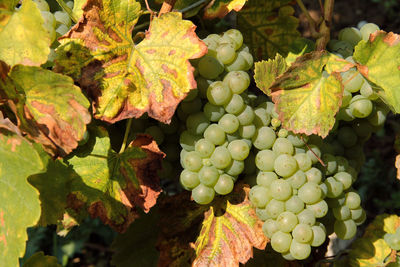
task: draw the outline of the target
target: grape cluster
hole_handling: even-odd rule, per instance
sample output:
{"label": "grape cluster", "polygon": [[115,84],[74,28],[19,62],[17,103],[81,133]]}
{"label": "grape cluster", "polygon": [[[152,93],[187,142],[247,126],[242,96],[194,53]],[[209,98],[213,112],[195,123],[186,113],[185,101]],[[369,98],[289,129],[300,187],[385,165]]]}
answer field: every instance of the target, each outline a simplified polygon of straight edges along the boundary
{"label": "grape cluster", "polygon": [[390,248],[398,251],[399,249],[400,251],[400,228],[399,226],[396,230],[396,231],[394,234],[388,233],[385,234],[384,237],[385,242],[389,245]]}

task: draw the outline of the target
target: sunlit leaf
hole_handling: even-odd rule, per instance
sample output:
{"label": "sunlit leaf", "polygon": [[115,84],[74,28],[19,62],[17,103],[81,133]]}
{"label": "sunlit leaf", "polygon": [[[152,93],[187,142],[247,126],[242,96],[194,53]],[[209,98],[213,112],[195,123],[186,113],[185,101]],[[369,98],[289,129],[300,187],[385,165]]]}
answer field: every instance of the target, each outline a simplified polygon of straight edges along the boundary
{"label": "sunlit leaf", "polygon": [[246,188],[241,201],[228,200],[221,206],[211,206],[209,210],[205,213],[205,216],[200,234],[196,241],[195,246],[197,256],[192,266],[236,266],[240,263],[244,264],[253,256],[253,247],[260,249],[264,249],[267,242],[262,230],[262,223],[257,217],[254,209],[248,199],[248,188]]}
{"label": "sunlit leaf", "polygon": [[27,238],[26,228],[36,224],[40,215],[40,204],[37,191],[28,183],[27,178],[30,175],[42,171],[44,167],[42,162],[38,154],[31,144],[20,135],[17,130],[8,119],[3,119],[1,115],[0,120],[0,226],[0,262],[2,266],[19,266],[18,262],[18,258],[24,255]]}
{"label": "sunlit leaf", "polygon": [[61,267],[61,265],[57,262],[57,258],[54,256],[45,256],[43,252],[41,250],[30,257],[23,266],[24,267]]}
{"label": "sunlit leaf", "polygon": [[79,19],[82,16],[83,12],[82,8],[83,6],[87,1],[88,0],[74,0],[74,5],[72,10],[74,15]]}
{"label": "sunlit leaf", "polygon": [[0,59],[12,66],[18,64],[38,66],[46,62],[50,49],[50,36],[43,27],[43,19],[39,10],[35,3],[31,0],[23,0],[19,10],[14,10],[16,1],[9,1],[0,3]]}
{"label": "sunlit leaf", "polygon": [[11,70],[7,77],[0,79],[0,96],[4,94],[4,98],[8,100],[8,104],[15,114],[18,119],[20,128],[33,140],[42,144],[45,149],[53,155],[59,155],[63,156],[71,152],[78,145],[78,141],[82,139],[83,135],[86,130],[86,124],[90,123],[91,118],[88,110],[89,102],[78,87],[74,85],[70,77],[37,67],[15,65]]}
{"label": "sunlit leaf", "polygon": [[358,64],[357,67],[360,73],[369,81],[383,89],[377,92],[381,99],[396,113],[400,113],[400,93],[399,89],[400,79],[400,35],[391,32],[387,33],[383,31],[378,31],[370,35],[369,41],[362,41],[356,46],[353,58]]}
{"label": "sunlit leaf", "polygon": [[292,42],[300,36],[300,34],[297,29],[299,23],[298,19],[293,16],[294,10],[292,6],[291,7],[293,1],[287,0],[272,0],[268,1],[260,0],[250,0],[237,15],[237,27],[242,33],[247,44],[250,48],[252,54],[256,60],[266,59],[275,57],[275,54],[278,53],[285,56],[289,51],[289,47]]}
{"label": "sunlit leaf", "polygon": [[170,12],[152,20],[144,39],[138,44],[134,44],[131,33],[139,17],[142,13],[140,4],[132,0],[89,0],[83,8],[83,17],[61,41],[62,46],[57,49],[56,70],[72,76],[80,85],[94,100],[93,110],[96,118],[111,122],[115,122],[126,118],[139,117],[146,112],[152,117],[163,122],[169,122],[178,104],[196,84],[193,74],[193,69],[188,60],[202,56],[207,50],[205,44],[198,39],[194,31],[195,27],[193,23],[182,19],[180,13]]}
{"label": "sunlit leaf", "polygon": [[106,130],[102,128],[90,129],[90,138],[88,143],[77,151],[74,156],[67,160],[72,167],[74,173],[70,183],[69,193],[67,199],[67,205],[78,213],[87,212],[93,217],[99,217],[104,223],[108,224],[118,231],[123,232],[138,215],[137,207],[147,212],[155,205],[157,198],[161,191],[157,174],[157,170],[161,169],[161,160],[164,154],[158,148],[155,142],[148,135],[139,135],[123,153],[117,153],[111,149],[109,136]]}
{"label": "sunlit leaf", "polygon": [[225,16],[230,12],[233,10],[237,11],[241,10],[248,0],[214,0],[216,1],[211,1],[209,5],[205,8],[204,17],[204,18],[208,19],[217,18],[221,18]]}
{"label": "sunlit leaf", "polygon": [[287,70],[288,66],[284,58],[278,53],[274,59],[265,60],[255,63],[255,70],[254,79],[258,88],[262,90],[266,94],[270,96],[271,92],[270,88],[277,78]]}

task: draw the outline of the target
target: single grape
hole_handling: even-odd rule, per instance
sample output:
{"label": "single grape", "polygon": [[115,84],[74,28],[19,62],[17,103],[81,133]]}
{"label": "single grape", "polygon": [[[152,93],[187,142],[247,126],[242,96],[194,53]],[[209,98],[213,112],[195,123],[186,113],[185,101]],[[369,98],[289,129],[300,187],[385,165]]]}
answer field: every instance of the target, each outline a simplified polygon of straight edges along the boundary
{"label": "single grape", "polygon": [[210,124],[204,133],[204,138],[215,145],[222,145],[225,141],[226,138],[224,130],[218,125],[216,124]]}
{"label": "single grape", "polygon": [[262,186],[257,185],[253,187],[252,187],[249,193],[249,198],[253,205],[259,208],[264,208],[270,200],[271,199],[268,189]]}
{"label": "single grape", "polygon": [[349,173],[345,172],[338,172],[333,176],[335,179],[343,184],[343,189],[346,190],[351,187],[353,180],[352,182],[352,177]]}
{"label": "single grape", "polygon": [[237,131],[239,127],[239,121],[235,115],[230,114],[226,114],[222,116],[218,123],[219,126],[227,133],[231,134]]}
{"label": "single grape", "polygon": [[269,219],[270,219],[270,218],[265,209],[266,208],[256,208],[256,214],[259,219],[263,221],[265,221]]}
{"label": "single grape", "polygon": [[351,102],[349,107],[352,114],[357,118],[365,118],[371,114],[373,109],[373,105],[371,101],[371,100],[368,99],[361,95],[360,94],[358,98],[354,97],[353,98]]}
{"label": "single grape", "polygon": [[255,135],[253,136],[252,140],[255,147],[260,150],[265,149],[270,149],[273,145],[276,139],[276,135],[274,130],[273,129],[269,127],[263,126],[257,130]]}
{"label": "single grape", "polygon": [[283,177],[288,177],[294,174],[297,170],[298,169],[297,162],[293,157],[287,154],[282,154],[275,158],[276,159],[274,163],[274,169],[277,174]]}
{"label": "single grape", "polygon": [[361,201],[360,196],[355,192],[351,192],[351,191],[346,193],[345,204],[350,210],[356,209],[360,207]]}
{"label": "single grape", "polygon": [[311,246],[316,247],[318,247],[322,245],[325,241],[326,237],[326,233],[322,227],[320,226],[315,225],[311,227],[313,232],[313,237],[311,242]]}
{"label": "single grape", "polygon": [[196,203],[201,204],[203,205],[208,204],[214,199],[215,193],[214,189],[206,186],[200,183],[199,185],[192,190],[192,196]]}
{"label": "single grape", "polygon": [[240,94],[244,92],[248,87],[250,84],[250,77],[247,72],[241,71],[230,71],[224,78],[223,80],[229,87],[234,94]]}
{"label": "single grape", "polygon": [[288,199],[285,203],[285,208],[286,210],[294,213],[297,214],[304,210],[305,203],[304,205],[304,203],[297,195],[293,195],[292,197]]}
{"label": "single grape", "polygon": [[277,180],[278,178],[278,176],[273,172],[264,172],[260,171],[257,176],[257,184],[265,187],[269,187],[272,181]]}
{"label": "single grape", "polygon": [[248,64],[247,60],[243,56],[238,54],[234,61],[229,64],[225,65],[225,71],[229,72],[234,71],[243,71],[247,70],[248,66]]}
{"label": "single grape", "polygon": [[276,155],[273,151],[269,150],[262,150],[258,152],[255,158],[255,163],[258,169],[259,169],[262,171],[273,171],[274,169],[274,163],[276,160]]}
{"label": "single grape", "polygon": [[228,103],[231,99],[232,95],[232,93],[228,86],[224,84],[224,83],[220,81],[216,81],[209,86],[207,90],[207,98],[210,103],[214,105],[224,105]]}
{"label": "single grape", "polygon": [[352,93],[346,90],[343,90],[343,95],[341,108],[344,108],[348,106],[349,105],[352,98]]}
{"label": "single grape", "polygon": [[271,245],[274,250],[281,253],[287,252],[290,248],[291,247],[292,239],[291,235],[289,233],[285,233],[280,231],[278,231],[274,233],[271,238]]}
{"label": "single grape", "polygon": [[253,57],[250,52],[245,51],[241,51],[238,53],[238,57],[243,57],[244,60],[246,64],[242,70],[246,71],[250,70],[253,65],[254,61]]}
{"label": "single grape", "polygon": [[225,111],[223,107],[221,106],[214,105],[208,102],[208,103],[205,104],[204,109],[204,113],[207,118],[211,121],[214,122],[218,122],[220,119],[225,113]]}
{"label": "single grape", "polygon": [[[287,135],[288,137],[288,131],[286,129],[280,128],[282,129],[279,129],[277,136],[280,138],[286,139]],[[290,140],[289,142],[291,143]]]}
{"label": "single grape", "polygon": [[217,146],[219,147],[216,147],[210,159],[212,164],[217,168],[219,169],[223,169],[229,166],[232,160],[231,156],[228,149],[227,148],[222,146]]}
{"label": "single grape", "polygon": [[325,173],[326,175],[330,175],[336,173],[337,171],[337,166],[336,157],[330,154],[323,154],[322,159],[322,160],[325,164]]}
{"label": "single grape", "polygon": [[198,174],[197,172],[193,172],[185,169],[185,170],[182,171],[180,175],[180,181],[183,187],[186,189],[190,190],[194,188],[199,185],[200,181],[199,180]]}
{"label": "single grape", "polygon": [[349,208],[345,205],[338,207],[332,209],[334,215],[337,220],[346,220],[351,219],[351,213]]}
{"label": "single grape", "polygon": [[211,56],[207,55],[203,57],[202,57],[199,62],[198,64],[198,68],[200,75],[207,79],[216,79],[224,70],[224,66],[215,58]]}
{"label": "single grape", "polygon": [[369,39],[370,35],[376,31],[380,30],[379,26],[373,23],[366,23],[360,28],[360,32],[363,40],[367,41]]}
{"label": "single grape", "polygon": [[312,168],[305,172],[306,178],[307,176],[307,181],[312,182],[314,182],[318,184],[321,183],[322,179],[323,176],[321,171],[318,169],[314,167],[312,167]]}
{"label": "single grape", "polygon": [[279,226],[280,231],[288,233],[292,231],[298,223],[298,221],[297,217],[294,213],[287,211],[285,211],[278,216],[276,220]]}
{"label": "single grape", "polygon": [[309,226],[313,226],[315,224],[316,220],[315,216],[313,211],[308,209],[305,209],[298,214],[297,213],[299,223],[308,224]]}
{"label": "single grape", "polygon": [[[279,215],[280,214],[285,211],[285,202],[279,201],[280,200],[271,199],[268,203],[265,208],[267,212],[267,213],[272,219],[276,219]],[[265,186],[264,188],[263,186],[264,190],[266,190]],[[262,187],[261,185],[260,187]],[[266,197],[268,197],[267,195]]]}
{"label": "single grape", "polygon": [[240,31],[236,29],[229,29],[223,34],[228,36],[234,41],[235,45],[235,49],[238,50],[243,44],[243,37]]}
{"label": "single grape", "polygon": [[215,192],[221,195],[225,195],[230,193],[231,192],[232,192],[234,186],[234,182],[231,176],[230,176],[226,174],[222,174],[219,178],[217,182],[214,187]]}
{"label": "single grape", "polygon": [[[239,134],[242,138],[249,139],[252,139],[256,133],[257,129],[256,129],[255,125],[251,124],[249,125],[241,125],[239,128]],[[251,143],[253,142],[250,140],[250,144]]]}
{"label": "single grape", "polygon": [[217,52],[216,56],[219,61],[224,64],[229,64],[233,62],[236,59],[237,55],[235,51],[235,49],[233,45],[229,43],[222,43],[217,47],[216,52]]}
{"label": "single grape", "polygon": [[370,84],[365,80],[361,88],[360,89],[360,94],[365,97],[371,100],[375,100],[379,98],[379,96],[374,90]]}
{"label": "single grape", "polygon": [[307,225],[309,224],[305,224],[299,223],[301,224],[297,224],[293,230],[292,235],[294,240],[301,243],[309,243],[311,240],[312,242],[313,232],[311,226]]}
{"label": "single grape", "polygon": [[241,174],[244,171],[245,165],[244,161],[232,160],[232,161],[229,166],[224,169],[224,171],[228,174],[232,176],[236,176]]}
{"label": "single grape", "polygon": [[273,145],[272,150],[277,154],[284,154],[293,155],[294,151],[294,148],[291,142],[286,138],[285,138],[280,137],[276,139]]}
{"label": "single grape", "polygon": [[196,99],[199,99],[197,98],[199,91],[196,87],[195,89],[190,90],[186,96],[182,101],[182,103],[191,102]]}
{"label": "single grape", "polygon": [[65,26],[67,25],[61,24],[56,28],[57,37],[59,36],[63,36],[65,34],[69,31],[69,27]]}
{"label": "single grape", "polygon": [[203,166],[198,173],[198,175],[200,182],[201,183],[207,186],[212,187],[216,184],[220,176],[218,170],[213,166]]}
{"label": "single grape", "polygon": [[247,143],[242,140],[235,140],[231,142],[230,142],[228,146],[228,149],[231,155],[232,159],[237,160],[244,161],[242,160],[246,159],[249,154],[250,150],[248,145],[247,144]]}
{"label": "single grape", "polygon": [[308,204],[312,204],[316,203],[321,200],[322,194],[321,187],[320,189],[319,185],[313,182],[307,182],[298,190],[298,195],[299,197],[304,203]]}
{"label": "single grape", "polygon": [[287,178],[291,185],[293,189],[299,189],[307,180],[306,181],[306,176],[304,172],[300,170],[299,170],[293,174],[293,175],[288,178]]}
{"label": "single grape", "polygon": [[311,159],[313,163],[314,164],[318,162],[319,162],[320,156],[321,158],[321,153],[320,149],[316,146],[311,144],[310,146],[309,144],[309,148],[306,153]]}
{"label": "single grape", "polygon": [[355,69],[351,69],[346,72],[343,72],[342,75],[342,80],[344,87],[345,90],[349,92],[354,93],[359,91],[364,81],[364,79],[360,73],[356,70]]}
{"label": "single grape", "polygon": [[386,108],[381,106],[375,106],[375,107],[371,115],[367,118],[370,123],[374,126],[378,127],[383,125],[386,119],[386,116],[388,112]]}
{"label": "single grape", "polygon": [[68,14],[69,13],[67,13],[63,11],[56,11],[55,13],[54,11],[54,16],[58,24],[63,24],[68,27],[72,26],[71,25],[71,20]]}
{"label": "single grape", "polygon": [[246,105],[245,109],[240,113],[237,116],[238,119],[241,125],[248,125],[252,123],[255,117],[255,114],[252,107],[248,105]]}
{"label": "single grape", "polygon": [[[359,218],[355,219],[354,220],[354,221],[357,226],[363,224],[365,222],[366,218],[366,214],[364,210],[362,210],[361,216]],[[353,211],[352,209],[351,211]]]}
{"label": "single grape", "polygon": [[360,30],[354,27],[349,27],[342,29],[339,33],[339,40],[348,42],[349,43],[354,47],[355,46],[359,43],[358,42],[362,40],[362,36],[361,35]]}
{"label": "single grape", "polygon": [[335,221],[334,226],[334,230],[338,237],[341,239],[347,240],[352,238],[356,233],[357,229],[357,227],[354,221],[350,219],[345,221],[339,220]]}
{"label": "single grape", "polygon": [[254,109],[255,117],[253,121],[254,125],[258,128],[260,128],[263,126],[267,126],[269,125],[271,120],[271,116],[267,113],[265,109],[261,107]]}
{"label": "single grape", "polygon": [[296,153],[294,156],[294,157],[296,160],[300,170],[304,171],[305,172],[309,170],[312,166],[312,162],[310,157],[305,153]]}
{"label": "single grape", "polygon": [[264,223],[262,227],[262,229],[265,235],[266,236],[271,239],[274,233],[277,233],[275,232],[279,231],[279,226],[276,220],[271,219],[267,219]]}
{"label": "single grape", "polygon": [[183,164],[184,168],[195,172],[199,170],[202,166],[202,160],[200,156],[197,152],[193,151],[189,151],[191,152],[186,153],[183,159]]}
{"label": "single grape", "polygon": [[308,244],[301,243],[296,241],[297,240],[293,240],[290,246],[290,253],[295,259],[300,260],[306,259],[310,255],[311,251],[311,246]]}
{"label": "single grape", "polygon": [[226,104],[224,106],[225,109],[228,113],[236,115],[240,113],[244,110],[246,106],[243,99],[240,95],[234,93],[230,101]]}
{"label": "single grape", "polygon": [[273,181],[272,181],[270,185],[270,192],[273,198],[279,200],[284,201],[288,199],[292,196],[292,189],[290,183],[285,180],[281,179],[277,179]]}
{"label": "single grape", "polygon": [[337,181],[336,179],[332,177],[328,177],[324,182],[324,185],[325,183],[328,189],[327,196],[327,197],[331,198],[335,198],[339,196],[343,191],[343,185],[342,183]]}
{"label": "single grape", "polygon": [[211,156],[215,148],[215,145],[209,141],[208,141],[205,139],[199,139],[195,144],[195,151],[199,153],[199,155],[203,158],[207,158]]}
{"label": "single grape", "polygon": [[307,205],[307,209],[309,209],[313,211],[316,218],[320,218],[324,217],[327,213],[329,208],[327,203],[325,200],[321,200],[318,202],[313,204]]}

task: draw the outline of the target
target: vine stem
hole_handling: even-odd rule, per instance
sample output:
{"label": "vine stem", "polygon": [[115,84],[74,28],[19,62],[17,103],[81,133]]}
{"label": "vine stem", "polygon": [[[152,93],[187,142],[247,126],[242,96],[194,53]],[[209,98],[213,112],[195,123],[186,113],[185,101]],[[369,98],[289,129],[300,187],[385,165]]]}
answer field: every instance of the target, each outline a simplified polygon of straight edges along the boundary
{"label": "vine stem", "polygon": [[129,118],[131,119],[128,119],[127,124],[124,135],[123,142],[120,149],[119,154],[123,153],[125,150],[127,143],[127,141],[129,134],[132,123],[133,118]]}
{"label": "vine stem", "polygon": [[74,23],[77,23],[78,19],[72,11],[66,4],[63,0],[56,0],[59,5],[60,5],[63,10],[65,10],[71,19]]}
{"label": "vine stem", "polygon": [[310,26],[311,33],[314,38],[319,38],[319,33],[317,32],[316,25],[316,21],[312,18],[307,9],[302,1],[303,0],[296,0],[296,1],[302,12],[303,12],[307,19],[309,23],[309,28]]}
{"label": "vine stem", "polygon": [[173,7],[175,4],[176,0],[168,0],[164,1],[161,8],[159,14],[159,18],[162,14],[170,12],[173,8]]}
{"label": "vine stem", "polygon": [[332,18],[334,5],[334,0],[326,0],[324,1],[323,20],[320,26],[319,32],[322,36],[316,40],[316,49],[317,51],[324,50],[330,39],[330,30],[332,22]]}

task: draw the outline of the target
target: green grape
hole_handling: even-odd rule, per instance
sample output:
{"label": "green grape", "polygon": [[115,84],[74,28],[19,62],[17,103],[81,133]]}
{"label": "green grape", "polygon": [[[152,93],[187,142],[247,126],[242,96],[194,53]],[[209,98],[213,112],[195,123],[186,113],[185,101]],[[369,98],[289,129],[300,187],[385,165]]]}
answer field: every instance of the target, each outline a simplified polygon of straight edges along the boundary
{"label": "green grape", "polygon": [[357,118],[365,118],[371,114],[373,109],[373,105],[371,101],[371,100],[368,99],[361,95],[356,95],[358,96],[353,97],[349,107],[352,114]]}
{"label": "green grape", "polygon": [[326,185],[327,184],[322,183],[318,185],[320,186],[322,193],[322,198],[324,199],[327,195],[328,189]]}
{"label": "green grape", "polygon": [[240,113],[237,116],[238,119],[241,125],[248,125],[252,123],[255,117],[255,114],[252,107],[248,105],[246,105],[245,109]]}
{"label": "green grape", "polygon": [[269,187],[272,181],[277,180],[278,178],[278,176],[273,172],[264,172],[260,171],[257,175],[257,184],[265,187]]}
{"label": "green grape", "polygon": [[306,181],[306,176],[304,172],[300,170],[297,171],[297,172],[288,178],[293,189],[299,189]]}
{"label": "green grape", "polygon": [[269,218],[264,223],[262,227],[262,229],[265,235],[266,236],[271,239],[274,233],[275,233],[279,231],[279,227],[278,223],[274,220]]}
{"label": "green grape", "polygon": [[338,131],[337,137],[340,143],[346,148],[354,146],[357,142],[358,139],[356,134],[352,128],[348,126],[343,126],[345,127],[341,127]]}
{"label": "green grape", "polygon": [[224,169],[225,172],[230,175],[235,176],[239,175],[240,174],[244,171],[245,165],[244,161],[232,160],[232,161],[229,166]]}
{"label": "green grape", "polygon": [[343,90],[343,95],[341,108],[344,108],[348,106],[349,105],[352,98],[352,93],[346,90]]}
{"label": "green grape", "polygon": [[33,0],[33,1],[37,6],[40,11],[50,11],[49,5],[48,4],[46,0]]}
{"label": "green grape", "polygon": [[312,182],[319,184],[322,180],[322,172],[318,169],[314,167],[312,167],[312,168],[305,172],[306,178],[307,176],[307,181]]}
{"label": "green grape", "polygon": [[321,189],[317,183],[311,182],[306,182],[298,191],[298,195],[301,200],[305,203],[308,204],[312,204],[316,203],[320,200],[322,196],[322,192]]}
{"label": "green grape", "polygon": [[231,156],[228,149],[227,148],[222,146],[217,146],[219,147],[216,147],[210,159],[212,164],[217,168],[219,169],[223,169],[229,166],[232,160]]}
{"label": "green grape", "polygon": [[69,29],[66,25],[62,24],[60,24],[56,29],[57,37],[62,36],[68,32],[69,30]]}
{"label": "green grape", "polygon": [[241,71],[231,71],[224,77],[223,82],[226,83],[234,94],[240,94],[242,93],[249,87],[250,83],[250,77],[247,72]]}
{"label": "green grape", "polygon": [[353,210],[356,209],[360,207],[361,201],[360,196],[355,192],[348,192],[347,191],[345,200],[345,204],[349,209]]}
{"label": "green grape", "polygon": [[288,139],[280,137],[278,137],[275,141],[272,147],[272,150],[277,154],[284,154],[293,155],[294,152],[294,148],[292,144]]}
{"label": "green grape", "polygon": [[57,11],[53,13],[55,14],[54,15],[55,19],[58,23],[59,24],[63,24],[69,28],[71,25],[71,20],[68,14],[68,13],[61,11]]}
{"label": "green grape", "polygon": [[263,126],[267,126],[270,124],[271,118],[269,114],[267,113],[265,109],[260,107],[261,108],[258,108],[254,109],[255,117],[253,121],[254,125],[258,128],[260,128]]}
{"label": "green grape", "polygon": [[307,205],[306,205],[308,210],[309,209],[313,211],[316,218],[320,218],[324,217],[327,213],[329,208],[327,202],[324,200],[322,200],[318,202],[313,204]]}
{"label": "green grape", "polygon": [[164,135],[160,128],[158,126],[154,125],[149,127],[145,130],[145,133],[151,135],[158,145],[162,144],[164,140]]}
{"label": "green grape", "polygon": [[193,172],[185,169],[185,170],[182,171],[180,175],[180,181],[183,187],[189,190],[193,189],[194,188],[199,185],[200,181],[199,180],[198,174],[197,172]]}
{"label": "green grape", "polygon": [[320,149],[316,146],[311,144],[310,146],[309,144],[309,148],[306,153],[311,159],[313,163],[314,164],[318,162],[319,162],[319,158],[321,157],[321,153]]}
{"label": "green grape", "polygon": [[379,98],[379,95],[375,92],[370,84],[365,80],[361,88],[360,89],[360,94],[365,97],[369,99],[370,100],[375,100]]}
{"label": "green grape", "polygon": [[281,253],[287,252],[290,248],[291,247],[292,239],[291,235],[289,233],[285,233],[280,231],[278,231],[274,233],[271,238],[271,245],[274,250]]}
{"label": "green grape", "polygon": [[[249,193],[249,198],[252,204],[256,207],[260,208],[264,208],[270,200],[271,199],[268,189],[262,186],[257,185],[253,187],[252,187]],[[269,213],[268,210],[267,213]]]}
{"label": "green grape", "polygon": [[239,95],[234,93],[231,99],[228,103],[224,105],[225,111],[231,114],[237,115],[238,114],[244,110],[246,106],[244,103],[243,98]]}
{"label": "green grape", "polygon": [[[284,138],[285,140],[288,135],[288,131],[285,129],[281,128],[280,130],[279,128],[278,134],[277,134],[279,138]],[[289,142],[292,144],[290,141]]]}
{"label": "green grape", "polygon": [[298,221],[297,217],[294,213],[287,211],[285,211],[278,216],[276,220],[279,226],[279,229],[280,231],[288,233],[292,231],[298,223]]}
{"label": "green grape", "polygon": [[378,127],[383,125],[386,119],[387,111],[384,107],[380,106],[375,106],[374,110],[371,115],[367,118],[370,123],[374,126]]}
{"label": "green grape", "polygon": [[351,213],[349,208],[345,205],[338,207],[332,209],[334,217],[338,220],[347,220],[351,218]]}
{"label": "green grape", "polygon": [[200,75],[207,79],[216,79],[224,70],[224,66],[215,58],[211,56],[207,55],[203,57],[202,57],[199,62],[198,64],[198,68]]}
{"label": "green grape", "polygon": [[338,121],[339,120],[348,121],[353,121],[355,118],[353,114],[351,112],[350,108],[346,107],[348,108],[339,109],[339,111],[336,117]]}
{"label": "green grape", "polygon": [[219,174],[218,170],[213,166],[203,166],[198,173],[198,175],[200,182],[201,183],[207,186],[212,187],[216,184],[220,175]]}
{"label": "green grape", "polygon": [[214,105],[208,102],[208,103],[205,104],[204,109],[204,113],[205,115],[210,121],[215,122],[219,121],[221,117],[225,114],[225,111],[223,107],[221,106]]}
{"label": "green grape", "polygon": [[341,239],[347,240],[352,238],[356,233],[357,229],[357,227],[354,221],[350,219],[351,220],[347,220],[343,221],[339,220],[335,221],[334,226],[334,230],[338,237]]}
{"label": "green grape", "polygon": [[339,196],[343,191],[343,185],[342,183],[337,181],[336,179],[332,177],[328,177],[324,182],[328,188],[327,197],[331,198],[335,198]]}
{"label": "green grape", "polygon": [[281,121],[277,118],[272,118],[271,121],[271,126],[276,129],[277,128],[281,126]]}
{"label": "green grape", "polygon": [[[366,214],[364,210],[362,210],[360,217],[356,218],[358,219],[353,219],[353,215],[352,218],[357,226],[363,224],[365,222],[366,218]],[[353,211],[352,209],[351,212]]]}
{"label": "green grape", "polygon": [[359,43],[358,42],[362,40],[362,36],[361,35],[360,30],[354,27],[349,27],[342,29],[339,33],[339,40],[348,42],[349,43],[354,47],[355,46]]}
{"label": "green grape", "polygon": [[270,218],[265,209],[266,208],[256,208],[256,214],[259,219],[263,221],[265,221],[269,219],[270,219]]}
{"label": "green grape", "polygon": [[291,132],[289,132],[287,138],[292,144],[295,147],[303,147],[308,140],[308,138],[307,136],[303,136],[295,134]]}
{"label": "green grape", "polygon": [[219,178],[217,183],[215,184],[214,188],[215,192],[221,195],[225,195],[230,193],[231,192],[232,192],[234,186],[234,182],[231,176],[230,176],[226,174],[222,174]]}
{"label": "green grape", "polygon": [[344,57],[345,58],[353,54],[353,46],[347,42],[346,41],[332,40],[328,42],[328,48],[332,51],[338,53]]}
{"label": "green grape", "polygon": [[290,253],[294,258],[298,260],[302,260],[308,258],[311,252],[311,246],[308,244],[301,243],[296,241],[297,240],[293,240],[290,246]]}
{"label": "green grape", "polygon": [[218,125],[216,124],[210,124],[204,133],[204,138],[215,145],[221,145],[225,142],[225,138],[226,138],[224,130]]}
{"label": "green grape", "polygon": [[199,185],[192,190],[192,196],[196,203],[201,204],[203,205],[208,204],[214,199],[215,193],[214,189],[206,186],[200,183]]}
{"label": "green grape", "polygon": [[297,171],[298,167],[295,158],[290,155],[286,154],[282,154],[275,158],[276,159],[274,163],[274,169],[277,174],[283,177],[288,177],[292,175]]}
{"label": "green grape", "polygon": [[[280,201],[275,199],[271,199],[268,203],[265,208],[267,212],[267,213],[272,219],[276,219],[279,215],[280,214],[285,211],[285,202]],[[266,189],[265,187],[262,188]],[[262,187],[261,185],[260,187]]]}
{"label": "green grape", "polygon": [[291,261],[296,260],[291,254],[290,252],[286,252],[282,254],[281,253],[282,258],[283,258],[288,261]]}
{"label": "green grape", "polygon": [[312,241],[313,234],[312,227],[306,224],[299,223],[301,224],[297,224],[293,230],[292,235],[294,240],[301,243],[308,243],[311,241]]}
{"label": "green grape", "polygon": [[256,131],[256,132],[252,139],[253,143],[253,144],[257,149],[261,150],[265,149],[269,149],[273,146],[276,139],[276,135],[274,130],[273,129],[269,127],[264,126],[260,128]]}
{"label": "green grape", "polygon": [[239,129],[239,122],[238,118],[234,115],[230,114],[226,114],[222,116],[218,123],[219,126],[227,133],[231,134],[235,132]]}
{"label": "green grape", "polygon": [[191,152],[186,153],[183,159],[183,164],[184,168],[195,172],[199,170],[202,166],[202,160],[200,156],[197,152],[193,151],[189,151]]}
{"label": "green grape", "polygon": [[222,106],[226,104],[231,100],[232,94],[232,93],[228,86],[226,86],[223,82],[219,81],[216,81],[209,86],[207,90],[207,98],[210,103],[214,105],[220,105]]}
{"label": "green grape", "polygon": [[239,128],[239,135],[243,138],[248,139],[252,139],[256,133],[257,129],[256,129],[255,125],[251,124],[249,125],[241,125]]}
{"label": "green grape", "polygon": [[343,184],[343,189],[345,190],[349,189],[352,184],[352,177],[349,173],[345,172],[338,172],[333,176],[335,179]]}
{"label": "green grape", "polygon": [[270,192],[273,198],[279,200],[284,201],[288,199],[292,196],[292,189],[290,183],[285,180],[281,179],[277,179],[277,180],[272,181],[270,185]]}
{"label": "green grape", "polygon": [[182,148],[188,151],[193,151],[195,146],[196,141],[200,139],[200,136],[194,135],[189,132],[189,131],[185,131],[181,133],[180,138],[180,144]]}
{"label": "green grape", "polygon": [[189,115],[186,121],[186,125],[188,130],[191,134],[197,135],[204,134],[202,133],[206,130],[210,123],[206,116],[201,112],[197,112],[199,113],[196,113]]}
{"label": "green grape", "polygon": [[316,247],[318,247],[322,245],[325,241],[326,237],[326,233],[323,227],[322,227],[318,225],[315,225],[311,227],[313,232],[313,237],[311,242],[311,246]]}
{"label": "green grape", "polygon": [[181,102],[178,108],[179,108],[180,112],[184,113],[186,115],[192,114],[193,113],[200,112],[202,107],[202,102],[200,98],[199,98],[194,99],[194,100],[186,102]]}
{"label": "green grape", "polygon": [[295,154],[306,153],[306,148],[301,148],[295,147]]}
{"label": "green grape", "polygon": [[209,141],[208,141],[205,139],[199,139],[195,144],[195,151],[199,153],[199,155],[203,158],[207,158],[211,156],[215,148],[215,145]]}
{"label": "green grape", "polygon": [[363,40],[368,41],[370,34],[374,33],[376,31],[380,30],[379,26],[373,23],[366,23],[360,28],[360,32]]}
{"label": "green grape", "polygon": [[276,155],[273,151],[269,150],[262,150],[258,152],[255,158],[255,163],[258,169],[259,169],[262,171],[273,171],[274,169],[274,164],[276,157]]}
{"label": "green grape", "polygon": [[364,81],[364,79],[360,73],[356,70],[355,69],[351,69],[346,72],[343,72],[342,75],[342,80],[344,87],[344,89],[348,91],[349,92],[354,93],[359,91]]}
{"label": "green grape", "polygon": [[231,142],[230,142],[228,146],[228,149],[231,155],[232,159],[242,161],[246,159],[249,154],[250,150],[248,145],[247,144],[247,143],[242,140],[235,140]]}
{"label": "green grape", "polygon": [[243,44],[243,37],[240,31],[236,29],[229,29],[223,34],[228,36],[234,41],[235,45],[235,49],[238,50]]}
{"label": "green grape", "polygon": [[246,71],[250,70],[253,65],[254,61],[253,57],[249,52],[245,51],[241,51],[238,53],[238,57],[243,57],[244,60],[246,64],[243,70]]}
{"label": "green grape", "polygon": [[292,197],[288,199],[285,203],[285,208],[286,210],[294,213],[297,214],[304,210],[304,203],[297,195],[293,195]]}
{"label": "green grape", "polygon": [[234,71],[242,71],[247,70],[248,66],[248,63],[246,59],[242,55],[238,54],[234,61],[232,63],[225,65],[225,71],[229,72]]}
{"label": "green grape", "polygon": [[308,209],[305,209],[298,214],[297,213],[299,223],[308,224],[306,225],[313,226],[315,224],[316,220],[315,216],[313,211]]}
{"label": "green grape", "polygon": [[219,61],[224,64],[229,64],[233,62],[236,59],[237,55],[235,51],[235,49],[233,45],[228,43],[222,43],[217,47],[216,52],[217,52],[216,56]]}
{"label": "green grape", "polygon": [[325,164],[325,173],[326,175],[330,175],[337,172],[337,166],[336,157],[330,154],[325,154],[322,156],[322,160]]}

